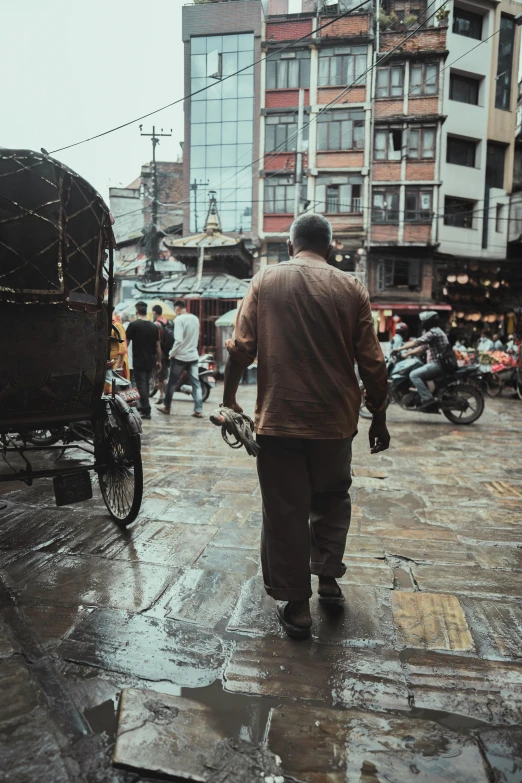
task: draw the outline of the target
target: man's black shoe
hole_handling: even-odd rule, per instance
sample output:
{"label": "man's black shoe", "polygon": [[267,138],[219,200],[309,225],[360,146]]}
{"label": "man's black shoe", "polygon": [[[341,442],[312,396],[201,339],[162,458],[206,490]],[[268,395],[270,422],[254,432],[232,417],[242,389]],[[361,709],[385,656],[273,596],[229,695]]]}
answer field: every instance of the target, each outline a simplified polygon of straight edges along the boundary
{"label": "man's black shoe", "polygon": [[425,402],[418,406],[417,410],[428,413],[439,413],[439,406],[437,401],[433,398],[430,400]]}

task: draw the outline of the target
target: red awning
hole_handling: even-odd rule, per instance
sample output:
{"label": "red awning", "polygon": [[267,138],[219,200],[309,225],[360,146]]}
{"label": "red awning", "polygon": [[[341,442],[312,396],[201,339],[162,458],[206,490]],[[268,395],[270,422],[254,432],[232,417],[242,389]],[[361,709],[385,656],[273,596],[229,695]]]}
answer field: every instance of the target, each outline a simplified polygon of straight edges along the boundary
{"label": "red awning", "polygon": [[439,311],[453,311],[453,306],[446,304],[423,305],[406,303],[378,303],[372,302],[371,305],[372,310],[392,310],[395,312],[407,311],[412,312],[428,311],[432,310]]}

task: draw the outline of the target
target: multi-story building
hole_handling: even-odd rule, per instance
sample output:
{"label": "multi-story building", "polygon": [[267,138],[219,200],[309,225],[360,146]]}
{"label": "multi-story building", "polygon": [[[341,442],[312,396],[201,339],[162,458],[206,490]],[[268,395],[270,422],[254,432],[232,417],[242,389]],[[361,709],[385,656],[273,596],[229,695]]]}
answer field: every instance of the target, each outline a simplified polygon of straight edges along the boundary
{"label": "multi-story building", "polygon": [[[496,300],[502,289],[502,273],[495,268],[506,259],[509,194],[512,186],[519,29],[514,20],[522,5],[511,0],[435,0],[383,0],[378,18],[376,2],[361,6],[353,0],[224,0],[185,8],[184,38],[187,51],[206,50],[207,84],[215,65],[215,38],[227,30],[253,36],[253,96],[244,97],[257,118],[236,143],[252,149],[248,182],[238,179],[231,191],[219,180],[218,204],[232,216],[223,229],[247,232],[256,258],[253,268],[285,260],[289,228],[296,212],[311,210],[327,215],[333,225],[335,253],[330,262],[361,278],[368,286],[381,331],[386,331],[388,316],[399,315],[406,320],[423,308],[453,309],[465,321],[469,310]],[[205,148],[205,169],[199,166],[204,148],[193,140],[203,112],[192,97],[186,116],[188,145],[186,197],[197,180],[214,182],[224,175],[207,166],[218,154],[216,146]],[[252,223],[244,221],[244,204],[251,192]],[[195,229],[192,208],[187,207],[185,226]],[[229,175],[241,176],[239,158]],[[205,83],[201,82],[186,81],[187,91]],[[304,119],[299,133],[300,100]],[[201,104],[219,100],[209,94]]]}

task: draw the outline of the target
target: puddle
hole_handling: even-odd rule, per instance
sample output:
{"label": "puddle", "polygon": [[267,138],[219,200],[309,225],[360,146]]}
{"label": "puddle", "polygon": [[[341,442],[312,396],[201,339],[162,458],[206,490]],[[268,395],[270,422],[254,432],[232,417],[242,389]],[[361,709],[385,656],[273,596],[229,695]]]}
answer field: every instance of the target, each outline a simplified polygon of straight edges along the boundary
{"label": "puddle", "polygon": [[404,569],[400,567],[393,568],[395,585],[398,588],[407,589],[411,590],[414,586],[410,577],[409,573]]}
{"label": "puddle", "polygon": [[205,705],[210,708],[218,720],[220,729],[230,738],[235,738],[251,742],[255,744],[261,742],[264,738],[270,709],[280,704],[280,699],[228,693],[224,690],[221,681],[217,680],[211,686],[199,688],[181,688],[181,696]]}
{"label": "puddle", "polygon": [[115,707],[114,701],[110,699],[94,707],[85,709],[84,715],[92,731],[97,734],[105,733],[111,744],[115,741],[117,726]]}

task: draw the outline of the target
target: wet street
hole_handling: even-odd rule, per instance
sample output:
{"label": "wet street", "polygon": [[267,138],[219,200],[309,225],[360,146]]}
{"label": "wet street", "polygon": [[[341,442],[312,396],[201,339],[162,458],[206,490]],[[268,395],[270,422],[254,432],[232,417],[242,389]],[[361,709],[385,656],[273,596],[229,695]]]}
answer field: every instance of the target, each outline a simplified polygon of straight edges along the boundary
{"label": "wet street", "polygon": [[[264,594],[259,565],[261,501],[253,459],[228,447],[212,423],[191,418],[191,401],[185,397],[173,403],[173,415],[144,422],[143,450],[145,485],[142,513],[130,528],[122,530],[110,520],[96,486],[92,501],[57,509],[51,481],[3,485],[0,515],[0,781],[7,783],[109,783],[178,778],[213,783],[301,781],[305,783],[520,783],[522,779],[522,475],[522,403],[518,400],[489,400],[479,423],[458,429],[441,416],[409,414],[393,406],[390,410],[391,450],[370,457],[364,420],[354,447],[353,518],[346,552],[345,609],[326,610],[312,599],[313,637],[305,642],[290,641],[279,629],[272,600]],[[256,388],[241,386],[238,399],[251,413]],[[205,414],[217,407],[219,392],[213,390]]]}

